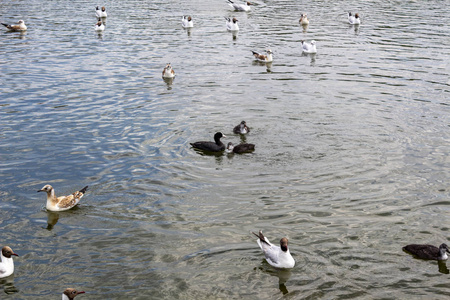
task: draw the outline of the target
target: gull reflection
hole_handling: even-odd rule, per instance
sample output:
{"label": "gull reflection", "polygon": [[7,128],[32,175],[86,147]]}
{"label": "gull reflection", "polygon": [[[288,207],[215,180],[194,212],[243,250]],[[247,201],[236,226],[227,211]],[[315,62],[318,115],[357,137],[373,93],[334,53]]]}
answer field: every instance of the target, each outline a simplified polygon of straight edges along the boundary
{"label": "gull reflection", "polygon": [[284,294],[284,295],[289,293],[289,292],[285,284],[288,281],[292,274],[291,269],[277,269],[272,267],[268,268],[260,267],[261,270],[267,273],[272,276],[277,277],[278,277],[278,282],[280,291]]}
{"label": "gull reflection", "polygon": [[266,69],[268,73],[271,73],[272,72],[271,67],[272,69],[272,62],[267,62],[266,65]]}
{"label": "gull reflection", "polygon": [[167,90],[171,90],[172,89],[172,85],[174,81],[175,77],[171,78],[164,78],[163,76],[163,79],[167,86]]}
{"label": "gull reflection", "polygon": [[238,31],[231,31],[232,35],[232,39],[235,40],[236,40],[238,35]]}
{"label": "gull reflection", "polygon": [[51,211],[47,211],[47,217],[48,217],[47,221],[47,225],[46,229],[50,231],[51,231],[58,221],[59,217],[59,213]]}
{"label": "gull reflection", "polygon": [[0,285],[3,285],[4,291],[7,294],[13,294],[19,292],[19,291],[14,285],[14,274],[11,274],[10,276],[3,278],[0,279]]}

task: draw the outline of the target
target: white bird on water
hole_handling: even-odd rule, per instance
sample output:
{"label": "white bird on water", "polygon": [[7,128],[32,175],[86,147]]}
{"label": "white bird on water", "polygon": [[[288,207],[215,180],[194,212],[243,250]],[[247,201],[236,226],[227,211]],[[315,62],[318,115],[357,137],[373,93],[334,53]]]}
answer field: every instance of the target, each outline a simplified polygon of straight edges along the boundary
{"label": "white bird on water", "polygon": [[257,243],[262,250],[265,256],[267,262],[274,267],[279,268],[293,268],[295,264],[295,261],[291,255],[288,246],[288,239],[284,237],[280,240],[280,247],[271,244],[269,240],[262,234],[262,231],[259,231],[259,235],[253,232],[251,233],[258,237]]}
{"label": "white bird on water", "polygon": [[20,20],[16,23],[18,24],[12,24],[0,23],[3,25],[9,30],[12,31],[23,31],[27,30],[27,26],[25,24],[23,20]]}
{"label": "white bird on water", "polygon": [[52,211],[64,211],[70,209],[78,204],[80,200],[83,196],[87,190],[88,186],[86,186],[82,189],[70,195],[64,196],[56,197],[54,188],[50,185],[46,185],[41,189],[36,192],[46,192],[47,196],[46,209]]}
{"label": "white bird on water", "polygon": [[238,21],[234,16],[231,20],[231,18],[225,17],[226,21],[226,24],[227,30],[232,31],[237,31],[239,30]]}
{"label": "white bird on water", "polygon": [[14,273],[14,264],[12,256],[19,256],[8,246],[4,246],[1,251],[0,255],[1,259],[0,266],[0,278],[8,277],[9,276]]}
{"label": "white bird on water", "polygon": [[301,41],[302,45],[302,51],[306,53],[310,53],[312,54],[317,53],[316,44],[316,43],[313,39],[310,44],[304,41]]}
{"label": "white bird on water", "polygon": [[272,52],[269,48],[268,50],[266,50],[267,55],[261,54],[257,52],[253,51],[252,52],[256,60],[264,62],[272,62],[273,60]]}
{"label": "white bird on water", "polygon": [[175,73],[170,63],[169,62],[163,70],[162,73],[162,77],[165,78],[173,78],[175,77]]}
{"label": "white bird on water", "polygon": [[360,24],[361,22],[360,18],[358,13],[355,13],[353,16],[351,12],[348,12],[348,20],[349,24],[356,25]]}
{"label": "white bird on water", "polygon": [[191,28],[193,27],[193,23],[192,18],[191,16],[183,16],[182,19],[182,27],[185,28]]}
{"label": "white bird on water", "polygon": [[96,16],[99,18],[105,18],[107,17],[106,8],[103,6],[101,9],[101,11],[97,5],[96,10]]}
{"label": "white bird on water", "polygon": [[71,288],[67,288],[62,294],[62,300],[73,300],[77,295],[85,293],[84,291],[78,291],[75,289]]}
{"label": "white bird on water", "polygon": [[301,25],[305,26],[309,24],[309,21],[307,17],[307,14],[301,14],[300,20],[298,21],[302,24]]}
{"label": "white bird on water", "polygon": [[99,19],[95,26],[95,31],[99,32],[104,31],[105,27],[105,26],[101,20]]}
{"label": "white bird on water", "polygon": [[239,3],[233,2],[235,1],[228,0],[228,2],[229,6],[233,8],[236,11],[243,11],[247,12],[251,10],[251,6],[250,8],[251,3],[249,2],[245,2],[241,4]]}

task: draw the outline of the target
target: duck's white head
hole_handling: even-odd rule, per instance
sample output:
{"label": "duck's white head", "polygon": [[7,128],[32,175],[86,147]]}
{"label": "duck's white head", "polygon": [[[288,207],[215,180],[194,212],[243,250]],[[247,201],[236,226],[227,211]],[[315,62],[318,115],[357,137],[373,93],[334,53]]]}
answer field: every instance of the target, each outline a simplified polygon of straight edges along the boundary
{"label": "duck's white head", "polygon": [[233,146],[232,142],[229,142],[227,145],[226,151],[229,152],[233,152],[234,144]]}

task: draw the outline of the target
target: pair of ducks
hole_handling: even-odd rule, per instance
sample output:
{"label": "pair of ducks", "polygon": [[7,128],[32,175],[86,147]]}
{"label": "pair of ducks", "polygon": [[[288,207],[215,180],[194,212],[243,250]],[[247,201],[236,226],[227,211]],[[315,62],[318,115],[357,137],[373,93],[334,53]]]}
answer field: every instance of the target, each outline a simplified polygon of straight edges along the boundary
{"label": "pair of ducks", "polygon": [[[214,136],[214,142],[208,141],[201,141],[190,143],[192,147],[201,150],[209,152],[221,152],[225,150],[230,153],[247,153],[251,152],[255,150],[255,145],[246,143],[241,144],[234,146],[231,142],[226,146],[219,140],[223,137],[227,137],[221,132],[217,132]],[[235,134],[247,134],[250,130],[247,125],[245,121],[243,121],[232,129]]]}
{"label": "pair of ducks", "polygon": [[95,25],[95,31],[100,32],[104,31],[105,30],[105,26],[102,20],[102,18],[106,18],[107,16],[106,9],[104,6],[100,9],[98,5],[95,10],[96,17],[98,18],[98,22]]}

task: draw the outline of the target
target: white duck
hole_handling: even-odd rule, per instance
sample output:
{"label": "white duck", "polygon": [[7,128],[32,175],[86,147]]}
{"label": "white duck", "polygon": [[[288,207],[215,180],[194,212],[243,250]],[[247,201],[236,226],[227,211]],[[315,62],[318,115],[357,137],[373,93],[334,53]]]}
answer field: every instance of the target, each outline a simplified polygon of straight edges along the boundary
{"label": "white duck", "polygon": [[104,31],[105,27],[105,26],[101,20],[99,19],[97,23],[95,25],[95,31],[100,32]]}
{"label": "white duck", "polygon": [[253,5],[249,2],[245,2],[241,4],[240,3],[236,3],[230,0],[228,0],[228,4],[236,11],[243,11],[247,12],[251,10],[250,4],[251,5]]}
{"label": "white duck", "polygon": [[162,73],[162,77],[165,78],[173,78],[175,77],[175,73],[170,63],[169,62],[163,70]]}
{"label": "white duck", "polygon": [[23,20],[20,20],[16,23],[18,24],[12,24],[0,23],[3,25],[9,30],[12,31],[23,31],[27,30],[27,26],[25,24]]}
{"label": "white duck", "polygon": [[101,9],[101,11],[97,5],[96,10],[96,16],[99,18],[105,18],[107,17],[106,8],[103,6]]}
{"label": "white duck", "polygon": [[356,25],[360,24],[361,22],[360,18],[358,13],[355,13],[354,17],[351,12],[348,12],[348,20],[349,24]]}
{"label": "white duck", "polygon": [[67,288],[62,294],[62,300],[73,300],[77,295],[85,293],[84,291],[78,291],[75,289],[71,288]]}
{"label": "white duck", "polygon": [[1,259],[0,266],[0,278],[8,277],[9,276],[14,273],[14,264],[12,256],[19,256],[8,246],[4,246],[1,251],[0,255]]}
{"label": "white duck", "polygon": [[316,44],[316,43],[313,39],[310,44],[304,41],[301,41],[302,45],[302,51],[305,53],[310,53],[312,54],[317,53]]}
{"label": "white duck", "polygon": [[226,17],[225,16],[226,22],[226,24],[227,30],[232,31],[239,31],[238,21],[234,16],[233,19]]}
{"label": "white duck", "polygon": [[257,52],[253,51],[252,52],[256,60],[264,62],[272,62],[273,60],[272,52],[269,48],[268,50],[266,50],[267,55],[261,54]]}
{"label": "white duck", "polygon": [[302,24],[301,25],[305,26],[309,24],[309,21],[307,17],[307,14],[301,14],[300,20],[298,21]]}
{"label": "white duck", "polygon": [[295,264],[295,261],[291,255],[288,248],[288,239],[284,237],[280,240],[280,247],[271,244],[269,240],[262,234],[262,231],[259,231],[259,235],[253,232],[254,235],[258,237],[257,243],[262,250],[265,256],[267,262],[274,267],[279,268],[293,268]]}
{"label": "white duck", "polygon": [[47,196],[46,209],[52,211],[63,211],[68,210],[77,205],[85,193],[88,187],[87,186],[80,190],[70,195],[64,196],[56,197],[54,188],[50,185],[46,185],[41,189],[36,192],[46,192]]}
{"label": "white duck", "polygon": [[192,28],[193,26],[193,22],[191,16],[183,16],[182,19],[182,27],[185,28]]}

